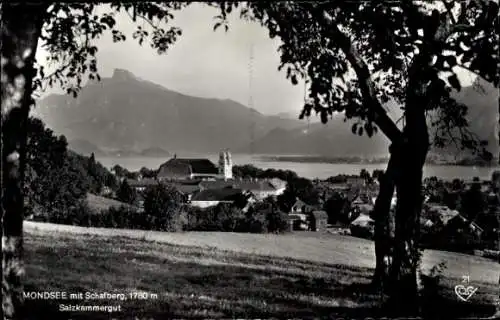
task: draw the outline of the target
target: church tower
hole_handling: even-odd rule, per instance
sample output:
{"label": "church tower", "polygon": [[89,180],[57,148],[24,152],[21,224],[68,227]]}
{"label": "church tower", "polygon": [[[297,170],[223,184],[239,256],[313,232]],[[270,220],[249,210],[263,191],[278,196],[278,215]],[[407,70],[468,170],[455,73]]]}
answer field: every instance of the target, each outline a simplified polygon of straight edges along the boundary
{"label": "church tower", "polygon": [[231,179],[233,178],[232,169],[232,161],[231,154],[227,151],[221,151],[219,155],[219,175],[226,180]]}

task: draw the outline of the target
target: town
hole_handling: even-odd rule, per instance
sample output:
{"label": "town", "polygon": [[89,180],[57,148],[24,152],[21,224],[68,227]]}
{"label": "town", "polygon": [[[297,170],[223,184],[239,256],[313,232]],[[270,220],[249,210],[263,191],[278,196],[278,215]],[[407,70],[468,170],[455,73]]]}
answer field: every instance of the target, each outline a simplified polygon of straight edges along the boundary
{"label": "town", "polygon": [[[363,169],[358,176],[338,175],[325,180],[300,178],[293,172],[273,169],[263,170],[250,165],[234,165],[229,150],[220,151],[218,165],[205,158],[181,158],[176,155],[153,170],[144,168],[137,172],[131,172],[117,165],[112,168],[112,173],[117,182],[114,189],[104,185],[99,194],[87,194],[90,216],[73,220],[72,224],[87,226],[148,229],[170,231],[196,230],[201,231],[282,232],[299,232],[310,231],[334,233],[370,239],[374,237],[374,207],[379,188],[379,176],[384,172],[378,171],[370,173]],[[421,218],[421,242],[424,247],[497,257],[500,208],[500,172],[495,171],[490,180],[473,179],[469,181],[443,181],[433,177],[424,180],[424,203]],[[116,211],[130,217],[154,215],[153,210],[160,210],[159,214],[182,220],[176,227],[163,229],[159,226],[128,222],[123,224],[103,217]],[[49,216],[32,215],[29,219],[53,222],[64,222]],[[151,197],[151,193],[159,189],[169,192],[155,194],[166,198]],[[251,229],[252,221],[261,219],[261,226]],[[230,227],[223,221],[202,221],[209,220],[233,220]],[[177,201],[175,205],[161,205],[166,201]],[[397,202],[396,194],[391,205],[393,210]],[[279,220],[272,227],[269,220]],[[232,216],[226,215],[228,210],[232,212]],[[167,214],[168,210],[178,210]],[[177,196],[171,196],[175,190]]]}

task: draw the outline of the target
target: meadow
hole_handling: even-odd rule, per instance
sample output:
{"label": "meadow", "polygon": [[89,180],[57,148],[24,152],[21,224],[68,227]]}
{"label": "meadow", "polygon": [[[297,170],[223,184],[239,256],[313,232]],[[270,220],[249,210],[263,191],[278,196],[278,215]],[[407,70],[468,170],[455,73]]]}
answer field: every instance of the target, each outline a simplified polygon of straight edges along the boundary
{"label": "meadow", "polygon": [[[69,293],[90,292],[94,293],[107,292],[124,293],[127,301],[114,300],[68,301],[26,300],[25,317],[31,319],[125,319],[145,318],[150,319],[179,318],[302,318],[323,317],[347,319],[384,316],[389,311],[384,309],[381,295],[370,286],[370,277],[373,271],[373,242],[347,236],[312,233],[297,233],[281,235],[204,232],[169,233],[128,230],[87,228],[31,222],[25,222],[26,291],[64,291]],[[484,258],[440,251],[424,251],[423,270],[427,270],[445,260],[447,268],[436,292],[425,311],[436,318],[451,319],[460,316],[472,317],[487,316],[494,312],[494,303],[498,301],[498,264]],[[62,312],[58,310],[58,304],[120,305],[121,312]],[[453,287],[459,283],[464,272],[468,274],[472,285],[479,288],[468,302],[461,302],[455,296]],[[146,299],[134,299],[128,293],[138,293]]]}

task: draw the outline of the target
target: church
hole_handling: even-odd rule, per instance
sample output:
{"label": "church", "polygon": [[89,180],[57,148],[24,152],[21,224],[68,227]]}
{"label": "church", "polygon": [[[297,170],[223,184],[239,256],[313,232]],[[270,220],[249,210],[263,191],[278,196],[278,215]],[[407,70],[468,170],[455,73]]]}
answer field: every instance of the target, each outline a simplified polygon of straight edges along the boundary
{"label": "church", "polygon": [[160,166],[158,170],[157,179],[161,181],[198,180],[227,180],[233,178],[232,169],[232,159],[229,151],[226,150],[221,152],[220,151],[218,167],[209,159],[185,158],[178,158],[175,156]]}

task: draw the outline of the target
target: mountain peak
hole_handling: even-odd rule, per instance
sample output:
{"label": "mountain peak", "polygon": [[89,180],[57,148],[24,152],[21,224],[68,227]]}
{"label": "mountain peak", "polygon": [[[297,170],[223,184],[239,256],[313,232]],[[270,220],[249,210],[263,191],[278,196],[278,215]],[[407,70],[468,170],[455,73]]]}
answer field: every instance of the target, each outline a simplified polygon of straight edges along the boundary
{"label": "mountain peak", "polygon": [[112,77],[112,79],[119,80],[132,80],[137,78],[134,75],[134,74],[127,70],[123,69],[114,69]]}

